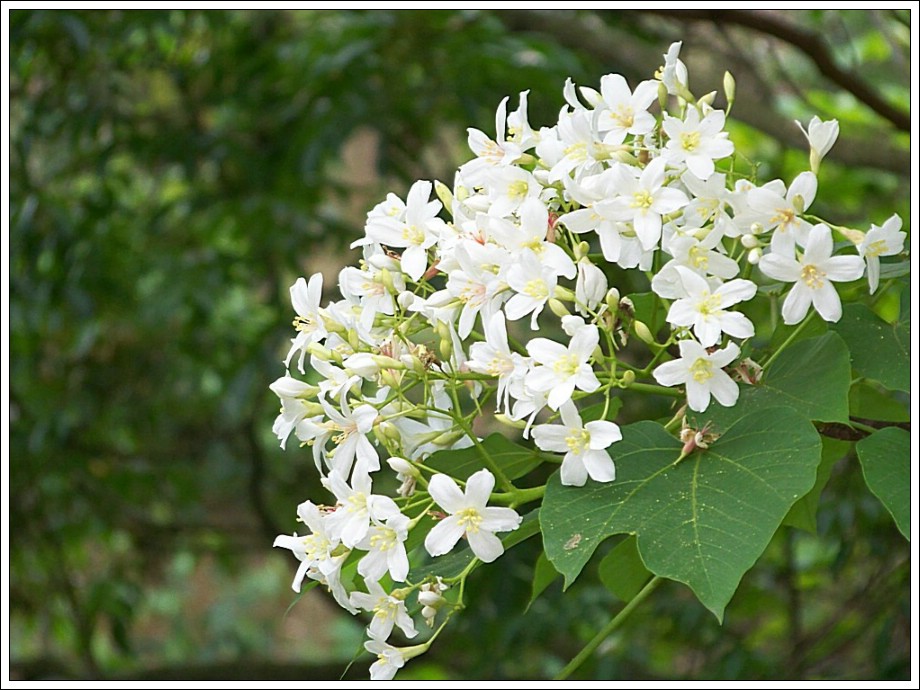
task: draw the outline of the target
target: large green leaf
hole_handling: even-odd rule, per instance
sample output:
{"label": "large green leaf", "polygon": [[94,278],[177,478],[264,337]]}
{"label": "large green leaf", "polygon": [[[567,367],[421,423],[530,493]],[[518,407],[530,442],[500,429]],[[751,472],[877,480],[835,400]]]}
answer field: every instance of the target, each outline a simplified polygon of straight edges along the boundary
{"label": "large green leaf", "polygon": [[[493,433],[481,442],[482,450],[488,453],[497,466],[503,470],[508,478],[513,480],[525,475],[544,461],[539,451],[516,444],[499,433]],[[434,453],[426,462],[427,466],[456,478],[464,480],[476,471],[485,467],[481,451],[476,446],[457,450],[445,450]]]}
{"label": "large green leaf", "polygon": [[849,304],[844,307],[843,316],[834,328],[844,339],[850,351],[853,368],[865,377],[876,380],[889,389],[909,391],[910,367],[910,329],[909,290],[905,290],[899,319],[892,324],[885,321],[863,304]]}
{"label": "large green leaf", "polygon": [[872,493],[876,495],[893,517],[898,528],[906,538],[910,540],[910,509],[911,469],[910,436],[908,432],[900,428],[890,427],[878,431],[856,443],[856,448],[866,482]]}
{"label": "large green leaf", "polygon": [[531,596],[527,605],[528,609],[539,596],[545,591],[548,586],[560,576],[560,574],[548,559],[545,552],[541,551],[534,568],[534,574],[532,583]]}
{"label": "large green leaf", "polygon": [[622,533],[637,534],[640,558],[652,573],[689,584],[703,604],[720,619],[741,578],[762,553],[792,504],[812,488],[820,458],[821,440],[809,421],[788,408],[761,409],[732,423],[708,450],[697,452],[678,462],[682,444],[656,423],[644,421],[623,428],[623,440],[610,448],[617,467],[617,481],[603,484],[590,482],[584,487],[563,487],[557,473],[551,478],[540,514],[546,554],[563,576],[567,587],[575,580],[601,541],[612,535]]}
{"label": "large green leaf", "polygon": [[812,489],[794,504],[784,519],[783,524],[798,528],[815,534],[817,530],[816,516],[820,501],[821,495],[829,479],[834,466],[839,461],[849,452],[852,442],[822,436],[822,452],[821,461],[817,469],[816,480]]}
{"label": "large green leaf", "polygon": [[849,423],[848,392],[851,380],[849,354],[845,343],[836,333],[828,332],[821,336],[796,342],[781,353],[766,371],[761,381],[753,385],[742,384],[738,402],[733,408],[724,408],[714,402],[705,415],[695,415],[700,419],[711,418],[722,426],[748,414],[774,405],[794,410],[809,420]]}
{"label": "large green leaf", "polygon": [[651,576],[641,559],[638,550],[636,537],[630,535],[624,539],[603,558],[598,567],[598,574],[601,581],[607,589],[622,601],[629,602],[636,596]]}

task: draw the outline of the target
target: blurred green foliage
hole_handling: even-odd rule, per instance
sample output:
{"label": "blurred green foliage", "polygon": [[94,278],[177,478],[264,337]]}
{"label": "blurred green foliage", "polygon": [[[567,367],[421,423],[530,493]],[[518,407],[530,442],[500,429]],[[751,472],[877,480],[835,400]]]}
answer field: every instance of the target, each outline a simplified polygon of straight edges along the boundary
{"label": "blurred green foliage", "polygon": [[[11,660],[34,673],[100,677],[141,672],[143,664],[247,658],[279,660],[269,621],[251,614],[259,597],[288,592],[288,560],[269,552],[274,534],[290,531],[296,504],[317,491],[306,459],[293,448],[282,456],[270,429],[277,402],[266,387],[280,375],[291,315],[286,288],[309,268],[335,275],[370,206],[391,189],[401,195],[415,177],[445,179],[465,157],[465,126],[490,130],[499,99],[530,88],[531,124],[553,123],[565,77],[590,86],[607,72],[622,71],[634,80],[635,61],[612,64],[587,31],[609,36],[608,47],[656,58],[686,31],[680,21],[646,17],[640,12],[556,13],[461,11],[14,11],[10,12],[10,564]],[[818,536],[785,530],[730,604],[724,629],[678,584],[663,588],[583,671],[585,677],[903,677],[909,662],[909,552],[883,509],[867,494],[852,456],[833,471],[818,514]],[[410,676],[542,677],[557,671],[610,616],[616,601],[597,581],[581,581],[563,596],[556,581],[524,616],[539,545],[527,541],[473,579],[472,607]],[[833,38],[835,61],[866,74],[885,97],[906,108],[905,17],[898,12],[786,13],[797,25]],[[776,113],[783,118],[838,117],[847,135],[909,151],[908,139],[851,94],[821,80],[809,59],[781,45],[761,76],[777,87]],[[861,167],[835,165],[833,152],[825,163],[816,211],[863,228],[897,211],[909,218],[909,173],[884,160]],[[808,166],[804,141],[784,141],[739,124],[732,136],[758,167],[758,179],[793,175]],[[184,589],[202,559],[214,559],[237,578],[214,575],[196,587],[217,591],[204,640],[184,630],[195,593]],[[168,643],[151,649],[150,614],[171,617]],[[333,637],[357,648],[356,625],[342,621]],[[705,37],[685,43],[685,53],[707,50]],[[304,638],[302,660],[318,658]],[[583,22],[585,36],[571,35],[572,22]]]}

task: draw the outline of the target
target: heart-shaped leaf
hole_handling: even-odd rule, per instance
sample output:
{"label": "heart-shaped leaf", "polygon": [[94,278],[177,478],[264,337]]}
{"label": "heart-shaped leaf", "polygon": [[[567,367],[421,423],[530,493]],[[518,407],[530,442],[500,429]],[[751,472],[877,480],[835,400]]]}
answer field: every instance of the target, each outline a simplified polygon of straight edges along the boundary
{"label": "heart-shaped leaf", "polygon": [[856,443],[856,448],[867,485],[874,495],[876,495],[893,517],[898,528],[905,537],[910,541],[910,478],[911,470],[910,435],[906,430],[890,427],[878,431]]}
{"label": "heart-shaped leaf", "polygon": [[652,573],[688,584],[702,603],[720,618],[743,575],[761,555],[792,504],[812,488],[821,456],[821,439],[807,419],[787,408],[770,408],[743,417],[720,431],[724,434],[708,448],[680,460],[681,443],[657,423],[643,421],[623,428],[623,439],[610,448],[617,467],[617,480],[602,484],[590,482],[584,487],[562,486],[557,472],[550,480],[540,515],[545,550],[553,565],[564,575],[566,587],[575,580],[601,541],[616,533],[637,534],[640,558]]}

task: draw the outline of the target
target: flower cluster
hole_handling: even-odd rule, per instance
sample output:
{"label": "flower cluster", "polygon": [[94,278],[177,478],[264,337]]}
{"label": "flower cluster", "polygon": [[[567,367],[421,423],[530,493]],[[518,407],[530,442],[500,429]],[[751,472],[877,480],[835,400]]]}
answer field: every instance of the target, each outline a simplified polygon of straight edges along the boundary
{"label": "flower cluster", "polygon": [[[413,576],[413,562],[450,553],[462,541],[471,549],[471,563],[494,561],[505,549],[497,534],[517,530],[523,520],[515,508],[541,495],[515,486],[481,442],[482,418],[493,415],[560,462],[560,482],[572,486],[615,480],[615,464],[608,450],[622,437],[610,402],[627,388],[683,396],[691,410],[704,411],[713,397],[727,407],[736,403],[740,387],[728,371],[756,329],[742,309],[765,290],[777,294],[790,284],[781,309],[786,324],[800,323],[812,308],[828,322],[841,318],[841,302],[834,283],[859,280],[868,266],[870,289],[879,286],[879,257],[901,253],[904,239],[897,216],[863,234],[832,227],[806,212],[818,191],[815,171],[802,172],[788,187],[779,179],[760,184],[733,172],[734,145],[725,130],[726,112],[713,107],[714,94],[694,99],[675,43],[656,77],[631,87],[620,74],[602,77],[599,90],[565,83],[565,103],[554,126],[535,129],[529,123],[526,91],[509,114],[507,97],[498,105],[494,136],[471,128],[468,142],[475,156],[458,170],[452,186],[418,180],[403,199],[392,194],[368,213],[359,265],[342,269],[338,282],[341,299],[324,304],[322,275],[299,279],[291,289],[296,336],[284,361],[289,371],[270,386],[283,405],[273,428],[283,447],[292,434],[311,451],[329,497],[324,506],[306,500],[296,511],[308,534],[279,536],[274,545],[290,549],[300,562],[293,586],[299,592],[305,577],[326,586],[344,609],[372,613],[366,648],[378,658],[371,669],[372,678],[389,678],[409,659],[424,652],[462,602],[462,582],[470,570],[453,577]],[[617,269],[644,273],[670,329],[662,336],[637,317],[634,304],[609,283]],[[465,449],[478,454],[482,468],[465,477],[433,469],[429,459],[441,451]],[[837,136],[836,122],[811,121],[808,132],[814,170]],[[423,644],[400,648],[388,642],[396,627],[406,639],[419,634],[412,611],[419,611],[431,634]],[[648,347],[645,362],[625,350],[632,332]]]}

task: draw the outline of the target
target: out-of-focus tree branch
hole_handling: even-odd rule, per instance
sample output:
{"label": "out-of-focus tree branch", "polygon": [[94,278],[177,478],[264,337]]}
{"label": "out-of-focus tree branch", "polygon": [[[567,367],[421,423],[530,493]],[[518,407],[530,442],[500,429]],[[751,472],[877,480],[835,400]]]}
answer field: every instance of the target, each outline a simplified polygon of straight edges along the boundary
{"label": "out-of-focus tree branch", "polygon": [[[650,67],[662,63],[662,48],[655,48],[635,33],[609,25],[596,14],[582,14],[575,11],[551,11],[529,10],[497,12],[498,16],[510,30],[544,34],[572,49],[588,53],[609,64],[611,71],[617,71],[632,79],[646,78]],[[732,117],[770,136],[786,146],[803,149],[808,145],[795,123],[777,113],[770,93],[756,86],[762,81],[748,60],[731,60],[731,71],[744,98],[739,98],[733,106]],[[910,153],[881,138],[862,139],[849,136],[844,131],[830,156],[832,160],[848,166],[864,167],[891,172],[907,180],[910,175]],[[693,77],[693,90],[700,94],[716,89],[721,91],[723,74],[727,63],[723,55],[698,53],[691,55],[681,55],[688,61]]]}
{"label": "out-of-focus tree branch", "polygon": [[641,12],[664,15],[679,21],[692,22],[706,21],[715,24],[733,24],[776,38],[796,48],[808,57],[821,74],[833,83],[851,94],[903,132],[910,131],[910,115],[889,102],[857,74],[839,67],[832,53],[820,35],[785,19],[773,11],[748,10],[664,10],[649,8]]}

